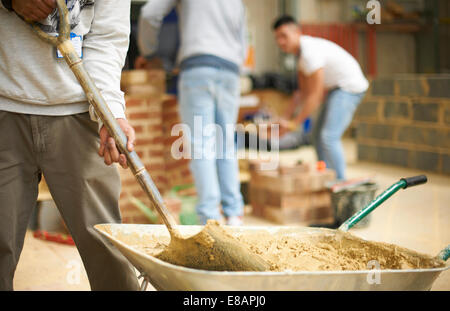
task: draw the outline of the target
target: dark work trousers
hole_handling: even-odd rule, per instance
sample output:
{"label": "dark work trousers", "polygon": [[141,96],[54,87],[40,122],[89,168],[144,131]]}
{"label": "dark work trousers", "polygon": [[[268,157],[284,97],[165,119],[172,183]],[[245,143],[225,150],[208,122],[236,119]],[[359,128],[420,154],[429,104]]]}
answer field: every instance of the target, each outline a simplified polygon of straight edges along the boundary
{"label": "dark work trousers", "polygon": [[84,264],[92,290],[138,290],[139,286],[134,269],[122,254],[94,230],[93,225],[101,223],[121,223],[121,218],[118,203],[120,192],[120,178],[116,167],[105,165],[102,158],[98,156],[99,139],[97,123],[91,120],[88,113],[64,116],[44,116],[20,114],[0,111],[0,290],[12,290],[14,273],[21,253],[30,216],[37,201],[39,176],[43,174],[53,198],[75,242]]}

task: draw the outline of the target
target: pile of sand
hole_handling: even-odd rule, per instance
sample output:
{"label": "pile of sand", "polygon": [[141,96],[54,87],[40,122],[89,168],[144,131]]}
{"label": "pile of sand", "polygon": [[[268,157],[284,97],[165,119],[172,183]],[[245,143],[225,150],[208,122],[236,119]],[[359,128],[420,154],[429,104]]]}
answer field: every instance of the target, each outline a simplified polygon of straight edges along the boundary
{"label": "pile of sand", "polygon": [[[374,263],[378,263],[381,269],[404,269],[435,268],[445,266],[444,262],[433,257],[415,252],[395,245],[383,243],[366,241],[347,233],[325,234],[299,237],[294,234],[271,234],[265,231],[235,235],[237,239],[244,244],[253,252],[259,255],[272,265],[270,271],[330,271],[353,270],[368,270],[375,268]],[[137,249],[157,258],[169,244],[170,238],[165,240],[150,240],[144,245],[135,246]]]}
{"label": "pile of sand", "polygon": [[237,239],[248,245],[250,249],[272,264],[272,271],[283,271],[287,270],[298,271],[329,271],[352,270],[369,270],[375,268],[375,262],[379,264],[380,269],[409,269],[441,267],[445,263],[430,256],[420,254],[392,244],[365,241],[348,233],[338,233],[334,235],[323,235],[300,239],[299,237],[282,235],[274,235],[263,233],[243,235]]}

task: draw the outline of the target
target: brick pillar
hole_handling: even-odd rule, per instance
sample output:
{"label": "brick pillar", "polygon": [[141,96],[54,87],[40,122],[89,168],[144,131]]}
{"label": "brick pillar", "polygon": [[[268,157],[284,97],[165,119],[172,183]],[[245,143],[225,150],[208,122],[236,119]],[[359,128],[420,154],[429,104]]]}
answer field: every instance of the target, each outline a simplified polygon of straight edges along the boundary
{"label": "brick pillar", "polygon": [[[136,145],[135,149],[159,190],[162,193],[167,190],[167,179],[165,175],[164,144],[163,137],[162,114],[162,104],[165,92],[165,75],[163,71],[131,71],[123,73],[121,86],[126,95],[126,115],[129,122],[134,128],[136,132]],[[122,182],[122,190],[120,200],[120,206],[124,223],[148,223],[148,219],[129,201],[132,195],[150,207],[151,203],[133,175],[130,170],[126,170],[119,168]]]}
{"label": "brick pillar", "polygon": [[[175,160],[171,154],[172,143],[179,137],[171,137],[172,126],[180,122],[176,97],[165,94],[165,72],[157,70],[147,71],[143,70],[125,71],[122,76],[121,87],[126,95],[126,116],[131,125],[135,128],[137,141],[135,149],[159,190],[163,195],[174,186],[192,183],[192,177],[189,168],[189,159]],[[129,201],[132,196],[138,199],[150,208],[152,205],[130,170],[119,169],[122,182],[122,190],[119,203],[124,223],[147,223],[150,221]],[[166,205],[176,218],[180,210],[179,204],[173,204],[173,199]]]}

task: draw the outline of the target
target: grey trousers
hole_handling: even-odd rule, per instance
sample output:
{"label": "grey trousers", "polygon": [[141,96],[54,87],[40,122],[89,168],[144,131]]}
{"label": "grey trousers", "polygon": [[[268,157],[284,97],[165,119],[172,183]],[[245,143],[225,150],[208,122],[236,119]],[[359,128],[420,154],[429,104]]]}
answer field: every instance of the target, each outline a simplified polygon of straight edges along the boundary
{"label": "grey trousers", "polygon": [[25,235],[30,216],[36,204],[40,174],[44,175],[50,191],[55,202],[76,244],[86,270],[92,290],[138,290],[139,286],[134,270],[124,256],[94,230],[93,225],[101,223],[121,223],[121,218],[118,203],[120,192],[120,179],[116,166],[107,167],[98,155],[99,140],[97,124],[91,120],[88,113],[66,116],[43,116],[19,114],[0,111],[0,290],[12,290],[14,273],[22,250]]}

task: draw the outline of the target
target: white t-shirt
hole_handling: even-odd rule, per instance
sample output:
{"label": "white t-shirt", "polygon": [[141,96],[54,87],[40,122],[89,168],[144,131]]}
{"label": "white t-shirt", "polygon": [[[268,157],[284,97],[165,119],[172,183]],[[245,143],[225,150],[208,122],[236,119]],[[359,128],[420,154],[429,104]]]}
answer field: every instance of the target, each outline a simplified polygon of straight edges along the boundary
{"label": "white t-shirt", "polygon": [[300,38],[300,50],[301,52],[299,60],[298,69],[307,76],[308,76],[320,69],[323,68],[324,72],[324,84],[327,89],[339,88],[351,93],[360,93],[364,92],[368,89],[369,84],[362,71],[360,66],[353,56],[346,51],[341,47],[333,42],[320,38],[303,35]]}

